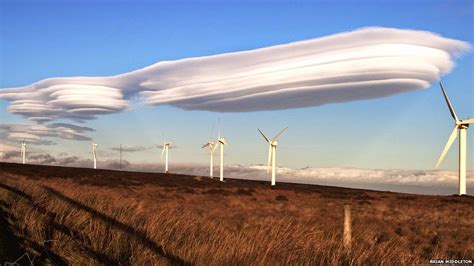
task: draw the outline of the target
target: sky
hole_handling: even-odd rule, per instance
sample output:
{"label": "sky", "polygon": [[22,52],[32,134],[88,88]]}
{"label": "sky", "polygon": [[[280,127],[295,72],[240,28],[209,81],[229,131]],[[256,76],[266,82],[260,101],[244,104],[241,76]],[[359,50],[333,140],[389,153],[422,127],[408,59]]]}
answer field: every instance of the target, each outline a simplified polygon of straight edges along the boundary
{"label": "sky", "polygon": [[[427,31],[452,39],[474,44],[474,6],[471,1],[355,1],[282,1],[231,1],[224,3],[216,1],[20,1],[0,0],[0,88],[23,87],[47,78],[87,76],[111,76],[129,72],[160,62],[249,50],[317,38],[367,27],[383,27]],[[279,140],[276,165],[292,168],[317,167],[350,167],[376,169],[432,170],[454,126],[438,85],[435,83],[427,88],[380,98],[281,110],[265,110],[246,112],[216,112],[204,110],[187,110],[171,105],[146,105],[140,101],[132,99],[128,107],[120,111],[77,123],[59,118],[55,123],[69,123],[82,127],[82,132],[99,144],[99,160],[118,158],[117,145],[143,147],[137,151],[124,153],[124,158],[131,162],[148,163],[160,162],[161,151],[155,147],[167,139],[176,146],[170,152],[170,162],[175,163],[207,163],[209,151],[199,148],[211,137],[216,138],[219,119],[221,132],[228,141],[225,160],[227,164],[253,165],[267,163],[267,145],[257,131],[257,127],[269,135],[273,135],[286,126],[290,129]],[[474,117],[474,53],[468,50],[460,58],[453,60],[456,65],[442,80],[460,118]],[[90,140],[67,136],[67,140],[53,135],[50,139],[57,145],[31,145],[32,150],[57,156],[62,153],[87,158],[91,157]],[[9,100],[0,100],[0,124],[36,124],[20,116],[8,112]],[[457,145],[455,144],[440,168],[449,170],[457,170]],[[468,169],[474,169],[474,135],[469,131],[468,142]],[[3,136],[3,144],[16,145]],[[61,134],[69,134],[68,128],[61,127]],[[56,125],[50,131],[58,132]]]}

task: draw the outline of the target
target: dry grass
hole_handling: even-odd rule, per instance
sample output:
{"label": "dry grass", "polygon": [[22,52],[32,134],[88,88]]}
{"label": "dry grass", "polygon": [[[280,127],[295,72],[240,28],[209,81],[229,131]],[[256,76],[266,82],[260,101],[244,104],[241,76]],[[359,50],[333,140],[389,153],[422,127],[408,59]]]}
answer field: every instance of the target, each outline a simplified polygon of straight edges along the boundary
{"label": "dry grass", "polygon": [[[268,182],[228,180],[225,184],[208,178],[185,176],[37,166],[24,166],[0,163],[0,227],[0,243],[11,243],[0,247],[0,261],[12,261],[25,251],[32,255],[37,255],[37,261],[65,264],[103,264],[142,265],[147,264],[253,265],[378,264],[414,264],[427,263],[430,258],[473,259],[474,252],[474,199],[470,197],[458,197],[424,196],[307,185],[280,184],[271,189]],[[352,205],[353,229],[353,243],[351,251],[342,247],[343,204]],[[45,239],[55,241],[44,243]]]}

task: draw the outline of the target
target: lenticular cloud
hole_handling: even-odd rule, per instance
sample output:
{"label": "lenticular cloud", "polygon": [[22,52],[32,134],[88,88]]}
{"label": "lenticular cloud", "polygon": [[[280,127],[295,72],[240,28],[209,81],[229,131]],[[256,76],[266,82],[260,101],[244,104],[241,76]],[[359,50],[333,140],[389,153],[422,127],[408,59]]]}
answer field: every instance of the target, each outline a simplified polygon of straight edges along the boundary
{"label": "lenticular cloud", "polygon": [[82,77],[45,79],[29,86],[0,90],[0,97],[12,101],[8,111],[39,122],[43,122],[59,118],[69,118],[78,120],[91,119],[97,115],[118,112],[128,107],[127,100],[137,98],[151,105],[170,105],[187,110],[204,110],[220,112],[241,112],[295,108],[382,97],[428,87],[435,81],[452,70],[454,58],[469,50],[469,44],[461,41],[445,38],[430,32],[384,28],[366,28],[310,40],[247,51],[162,62],[131,72],[111,77]]}

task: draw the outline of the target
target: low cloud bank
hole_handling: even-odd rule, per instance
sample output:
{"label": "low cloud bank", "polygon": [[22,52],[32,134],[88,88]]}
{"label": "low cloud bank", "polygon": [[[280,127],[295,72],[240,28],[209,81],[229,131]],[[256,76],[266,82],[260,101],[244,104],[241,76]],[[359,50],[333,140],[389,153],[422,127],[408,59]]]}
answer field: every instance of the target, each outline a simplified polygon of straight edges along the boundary
{"label": "low cloud bank", "polygon": [[[395,170],[373,169],[364,169],[343,167],[325,168],[309,168],[295,169],[278,167],[277,170],[277,182],[284,182],[346,187],[390,191],[407,193],[451,195],[457,193],[458,176],[457,172],[453,171],[417,170],[407,170],[399,169]],[[270,175],[266,172],[267,166],[247,166],[235,165],[225,167],[225,176],[240,179],[261,180],[270,182]],[[208,176],[209,167],[204,166],[196,166],[192,165],[177,168],[175,172],[186,174]],[[467,179],[468,181],[468,187],[474,187],[474,171],[469,171]],[[472,191],[468,189],[468,194],[474,195]],[[217,172],[218,168],[214,170]]]}
{"label": "low cloud bank", "polygon": [[[411,170],[392,170],[348,168],[339,167],[329,168],[313,168],[293,169],[279,167],[277,171],[277,182],[285,182],[334,186],[390,191],[408,193],[449,195],[457,193],[458,176],[456,171]],[[55,156],[48,154],[34,154],[28,157],[28,163],[39,164],[90,168],[93,164],[92,160],[66,154]],[[225,167],[225,177],[230,178],[254,180],[262,180],[270,182],[270,177],[266,170],[266,166],[252,166],[230,165]],[[161,164],[131,163],[125,160],[105,160],[97,162],[99,168],[116,170],[120,169],[130,171],[163,172],[165,167]],[[170,164],[170,170],[174,173],[202,176],[208,176],[209,170],[208,165],[196,164]],[[20,162],[20,152],[8,152],[0,155],[0,161],[15,162]],[[474,182],[474,171],[468,171],[468,194],[473,195]],[[214,173],[219,173],[217,166]]]}
{"label": "low cloud bank", "polygon": [[170,105],[187,110],[204,110],[220,112],[241,112],[295,108],[390,96],[394,94],[425,88],[452,70],[455,58],[470,49],[469,43],[443,37],[432,32],[372,27],[314,39],[252,50],[171,61],[165,61],[131,72],[109,77],[85,77],[49,78],[27,86],[0,90],[0,98],[11,101],[8,111],[41,123],[64,118],[80,121],[95,118],[99,115],[122,111],[128,107],[128,99],[137,98],[151,105]]}

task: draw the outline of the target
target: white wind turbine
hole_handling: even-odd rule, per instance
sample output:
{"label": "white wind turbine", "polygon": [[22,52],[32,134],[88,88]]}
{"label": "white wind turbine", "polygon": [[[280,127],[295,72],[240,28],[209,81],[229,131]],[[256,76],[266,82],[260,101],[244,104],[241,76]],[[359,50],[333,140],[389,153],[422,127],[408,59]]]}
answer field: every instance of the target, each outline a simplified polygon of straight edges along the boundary
{"label": "white wind turbine", "polygon": [[95,170],[97,167],[97,156],[96,151],[98,144],[97,144],[94,142],[93,141],[91,145],[92,147],[93,158],[94,166],[93,166]]}
{"label": "white wind turbine", "polygon": [[214,152],[217,147],[218,146],[214,143],[215,142],[211,140],[202,146],[202,148],[209,147],[210,151],[210,177],[213,178],[213,166]]}
{"label": "white wind turbine", "polygon": [[161,157],[165,156],[165,173],[169,173],[168,166],[168,154],[169,148],[171,144],[171,142],[165,141],[164,140],[163,147],[163,148]]}
{"label": "white wind turbine", "polygon": [[23,142],[21,144],[21,150],[22,164],[26,164],[26,147],[27,145],[25,141],[23,139]]}
{"label": "white wind turbine", "polygon": [[224,145],[228,144],[227,143],[225,139],[225,138],[220,136],[220,131],[219,133],[218,142],[220,146],[220,181],[224,181],[224,177],[223,173],[224,169]]}
{"label": "white wind turbine", "polygon": [[441,163],[455,140],[457,137],[459,131],[459,186],[459,195],[463,195],[466,194],[466,170],[467,152],[466,154],[467,146],[467,130],[470,124],[474,124],[474,118],[471,118],[463,120],[458,119],[454,109],[447,95],[441,82],[440,81],[440,86],[452,117],[453,117],[455,124],[454,128],[436,164],[437,169]]}
{"label": "white wind turbine", "polygon": [[288,128],[289,127],[286,127],[278,133],[275,137],[271,139],[267,138],[261,130],[257,128],[260,133],[267,142],[269,145],[268,164],[269,168],[271,164],[271,185],[275,187],[276,181],[276,149],[278,142],[278,137],[282,135]]}

